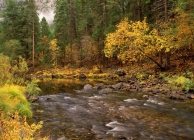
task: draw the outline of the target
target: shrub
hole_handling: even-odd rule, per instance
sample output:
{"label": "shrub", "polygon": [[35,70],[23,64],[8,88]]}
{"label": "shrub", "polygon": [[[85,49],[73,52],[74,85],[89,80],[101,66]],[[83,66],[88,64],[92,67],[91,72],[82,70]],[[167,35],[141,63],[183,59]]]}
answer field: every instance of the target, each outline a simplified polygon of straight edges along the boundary
{"label": "shrub", "polygon": [[26,91],[28,94],[33,95],[38,95],[41,91],[41,89],[39,88],[36,80],[32,80],[31,82],[27,84]]}
{"label": "shrub", "polygon": [[42,126],[43,122],[39,122],[38,124],[34,124],[34,123],[30,125],[27,123],[26,118],[25,116],[20,116],[18,112],[12,114],[10,113],[6,113],[0,112],[0,136],[1,140],[37,140],[35,139],[42,140],[48,140],[48,138],[41,138],[38,133],[40,129]]}
{"label": "shrub", "polygon": [[6,85],[0,88],[0,111],[5,112],[5,113],[8,112],[12,113],[16,111],[18,111],[20,114],[21,115],[29,117],[33,116],[32,115],[32,113],[30,109],[30,104],[26,99],[24,95],[24,91],[25,91],[24,87],[11,85]]}
{"label": "shrub", "polygon": [[168,82],[169,83],[173,86],[175,87],[179,87],[183,90],[186,90],[187,92],[191,90],[194,90],[194,81],[190,79],[183,76],[179,76],[175,75],[176,76],[172,76],[172,78],[166,77],[168,78],[165,78]]}

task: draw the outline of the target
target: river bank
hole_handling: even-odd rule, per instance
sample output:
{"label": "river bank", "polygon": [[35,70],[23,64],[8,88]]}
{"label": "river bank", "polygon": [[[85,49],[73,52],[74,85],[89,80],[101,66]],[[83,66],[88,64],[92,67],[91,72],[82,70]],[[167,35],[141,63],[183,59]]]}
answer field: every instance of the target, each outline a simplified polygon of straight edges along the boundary
{"label": "river bank", "polygon": [[[34,78],[44,79],[48,78],[53,79],[72,79],[70,78],[83,80],[86,79],[95,79],[102,80],[115,81],[116,85],[105,85],[100,88],[109,88],[130,91],[135,91],[152,94],[162,94],[172,99],[178,99],[183,100],[190,99],[194,99],[194,91],[192,85],[194,83],[187,83],[190,82],[194,82],[191,79],[193,78],[193,74],[192,72],[188,73],[162,72],[152,73],[154,72],[141,72],[133,70],[133,73],[132,71],[128,71],[123,69],[107,70],[103,72],[99,69],[92,70],[80,69],[56,69],[54,70],[44,70],[33,73],[29,76],[31,78],[36,77]],[[186,81],[186,80],[190,80],[191,81]]]}

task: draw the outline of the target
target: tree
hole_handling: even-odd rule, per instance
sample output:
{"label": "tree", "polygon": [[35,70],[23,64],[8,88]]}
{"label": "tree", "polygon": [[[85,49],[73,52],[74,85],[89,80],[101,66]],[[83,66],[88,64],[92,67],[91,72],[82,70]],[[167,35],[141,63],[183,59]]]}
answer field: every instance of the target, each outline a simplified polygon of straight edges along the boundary
{"label": "tree", "polygon": [[[40,29],[39,20],[37,12],[37,8],[34,0],[25,0],[24,2],[24,6],[22,10],[23,10],[23,19],[22,19],[25,24],[24,25],[24,31],[26,31],[26,34],[24,34],[23,41],[24,45],[25,45],[27,50],[31,48],[32,52],[32,63],[34,67],[35,50],[35,46],[37,48],[40,35]],[[29,56],[26,52],[27,58],[29,58]]]}
{"label": "tree", "polygon": [[126,18],[120,22],[117,26],[117,30],[115,32],[107,34],[104,51],[107,58],[108,57],[113,57],[115,54],[123,63],[128,62],[136,62],[139,58],[141,55],[141,59],[146,58],[148,58],[156,64],[162,69],[164,69],[162,65],[157,62],[153,57],[156,53],[162,49],[166,49],[164,50],[168,52],[169,46],[166,41],[166,38],[164,37],[159,36],[159,35],[156,29],[154,29],[150,31],[148,24],[146,23],[146,19],[144,19],[141,23],[140,21],[134,22],[130,21],[129,23]]}
{"label": "tree", "polygon": [[51,31],[50,31],[48,22],[47,22],[45,17],[43,17],[40,23],[41,31],[41,37],[48,36],[46,37],[50,38]]}
{"label": "tree", "polygon": [[52,61],[54,66],[57,66],[58,64],[59,50],[59,46],[57,46],[57,39],[54,39],[50,41],[50,49],[49,47],[51,56],[51,61]]}
{"label": "tree", "polygon": [[37,47],[39,39],[39,29],[40,29],[38,16],[37,14],[35,2],[34,0],[17,1],[13,0],[6,0],[6,6],[3,12],[3,19],[4,17],[3,26],[3,33],[5,38],[5,42],[9,42],[9,40],[18,40],[20,43],[22,47],[21,52],[26,59],[28,59],[30,58],[30,54],[32,54],[33,65],[34,63],[34,54],[35,50]]}
{"label": "tree", "polygon": [[55,9],[54,24],[55,25],[54,30],[55,37],[57,40],[57,44],[60,48],[63,53],[62,57],[62,61],[63,59],[65,64],[66,62],[66,57],[65,59],[66,54],[66,50],[65,47],[69,44],[70,40],[70,31],[69,27],[70,23],[69,18],[69,9],[67,0],[57,0],[55,5],[56,5]]}

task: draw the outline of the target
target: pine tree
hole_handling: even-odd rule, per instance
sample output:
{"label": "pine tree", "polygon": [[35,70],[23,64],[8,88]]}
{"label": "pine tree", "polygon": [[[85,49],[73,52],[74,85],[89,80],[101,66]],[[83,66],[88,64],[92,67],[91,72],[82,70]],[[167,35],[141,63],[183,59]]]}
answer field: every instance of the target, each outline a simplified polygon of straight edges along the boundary
{"label": "pine tree", "polygon": [[23,15],[23,18],[21,19],[23,24],[22,33],[22,38],[21,42],[24,47],[25,45],[26,52],[25,52],[27,60],[28,59],[29,59],[31,53],[32,63],[34,67],[34,62],[35,50],[38,46],[38,42],[40,38],[40,27],[39,20],[37,12],[37,7],[36,9],[35,1],[33,0],[25,0],[23,3],[22,11]]}
{"label": "pine tree", "polygon": [[51,33],[48,22],[47,22],[45,17],[43,17],[40,23],[41,29],[41,37],[47,36],[49,39],[51,35]]}

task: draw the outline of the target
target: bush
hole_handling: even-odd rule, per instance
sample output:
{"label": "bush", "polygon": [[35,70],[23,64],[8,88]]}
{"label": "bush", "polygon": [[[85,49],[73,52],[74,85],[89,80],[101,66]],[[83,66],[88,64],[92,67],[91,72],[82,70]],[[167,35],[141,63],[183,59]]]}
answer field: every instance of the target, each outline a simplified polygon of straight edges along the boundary
{"label": "bush", "polygon": [[6,83],[6,81],[12,79],[12,75],[10,71],[11,69],[10,61],[9,57],[5,56],[2,54],[0,54],[0,85],[2,85]]}
{"label": "bush", "polygon": [[29,95],[38,95],[41,91],[41,89],[39,88],[36,80],[32,80],[31,82],[27,84],[26,91]]}
{"label": "bush", "polygon": [[37,124],[32,123],[34,124],[29,125],[26,120],[26,118],[24,115],[23,117],[18,114],[18,112],[12,114],[10,113],[6,113],[0,112],[0,136],[1,140],[37,140],[35,139],[42,140],[48,140],[48,138],[41,138],[38,133],[40,129],[42,126],[43,122],[40,122]]}
{"label": "bush", "polygon": [[32,113],[30,109],[30,103],[27,101],[25,96],[24,95],[24,91],[25,91],[24,87],[17,86],[11,85],[6,85],[0,88],[0,111],[4,112],[5,113],[9,112],[10,113],[14,113],[12,112],[18,111],[20,115],[30,117],[32,116]]}
{"label": "bush", "polygon": [[175,75],[176,76],[172,76],[172,78],[167,77],[165,78],[168,82],[169,83],[173,86],[175,87],[179,87],[183,90],[186,90],[187,92],[191,90],[194,90],[194,81],[190,79],[183,76],[179,76]]}

